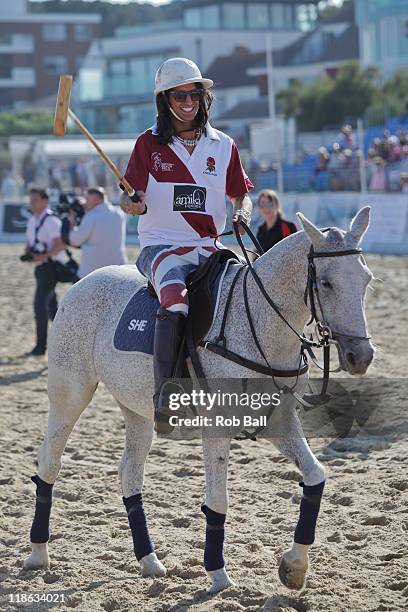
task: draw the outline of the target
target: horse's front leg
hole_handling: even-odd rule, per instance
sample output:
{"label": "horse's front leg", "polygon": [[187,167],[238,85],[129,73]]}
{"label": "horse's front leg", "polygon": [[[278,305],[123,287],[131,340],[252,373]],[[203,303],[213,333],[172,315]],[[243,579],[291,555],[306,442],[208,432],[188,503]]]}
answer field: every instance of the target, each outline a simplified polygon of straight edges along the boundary
{"label": "horse's front leg", "polygon": [[318,515],[325,482],[325,472],[323,467],[311,450],[306,440],[294,406],[291,406],[286,412],[283,429],[278,438],[273,438],[273,442],[278,449],[301,470],[303,478],[301,485],[303,490],[298,521],[295,531],[292,547],[283,554],[279,567],[279,576],[281,581],[287,588],[301,590],[304,586],[309,564],[308,554],[310,546],[314,541]]}
{"label": "horse's front leg", "polygon": [[126,434],[125,449],[120,463],[119,470],[124,503],[128,516],[128,520],[132,535],[135,555],[140,565],[142,576],[165,576],[166,568],[157,557],[149,533],[142,498],[142,491],[144,476],[144,465],[151,446],[153,435],[153,422],[146,419],[132,412],[119,403],[123,414],[125,422]]}
{"label": "horse's front leg", "polygon": [[223,553],[224,537],[224,525],[228,508],[227,475],[230,444],[230,439],[210,438],[203,438],[203,451],[206,479],[206,495],[202,510],[206,517],[206,536],[204,558],[205,569],[212,582],[212,586],[208,589],[208,593],[213,594],[234,584],[226,572]]}

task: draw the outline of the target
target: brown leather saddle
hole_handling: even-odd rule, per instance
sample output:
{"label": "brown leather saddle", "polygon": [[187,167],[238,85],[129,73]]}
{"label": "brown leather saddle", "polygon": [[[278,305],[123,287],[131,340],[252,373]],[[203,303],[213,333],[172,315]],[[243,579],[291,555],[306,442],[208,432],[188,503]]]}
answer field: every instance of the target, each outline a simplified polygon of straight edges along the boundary
{"label": "brown leather saddle", "polygon": [[[240,262],[239,257],[232,251],[228,249],[220,249],[215,253],[208,257],[205,262],[188,276],[186,282],[189,298],[189,312],[186,329],[186,335],[189,335],[194,345],[198,346],[200,342],[205,336],[210,328],[214,315],[215,304],[213,303],[212,292],[214,284],[217,278],[221,273],[228,260],[233,260]],[[148,281],[148,289],[153,296],[157,296],[154,287]]]}

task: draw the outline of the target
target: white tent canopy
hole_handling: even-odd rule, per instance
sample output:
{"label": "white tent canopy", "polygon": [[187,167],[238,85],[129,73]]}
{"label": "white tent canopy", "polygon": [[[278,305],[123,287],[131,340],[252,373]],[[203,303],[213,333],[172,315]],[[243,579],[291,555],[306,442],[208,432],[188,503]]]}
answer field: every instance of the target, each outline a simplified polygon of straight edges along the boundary
{"label": "white tent canopy", "polygon": [[[71,157],[82,156],[99,155],[95,148],[84,136],[80,137],[70,137],[47,139],[37,139],[37,146],[41,147],[43,153],[48,157],[56,158],[57,157]],[[103,138],[97,140],[98,144],[108,156],[130,156],[136,139],[136,137],[132,139],[111,138],[113,139]]]}

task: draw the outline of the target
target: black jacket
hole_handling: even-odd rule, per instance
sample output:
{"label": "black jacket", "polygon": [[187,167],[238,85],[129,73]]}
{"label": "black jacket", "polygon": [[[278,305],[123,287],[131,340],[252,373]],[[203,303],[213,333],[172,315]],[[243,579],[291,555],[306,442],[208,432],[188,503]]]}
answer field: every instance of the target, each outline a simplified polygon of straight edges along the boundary
{"label": "black jacket", "polygon": [[257,233],[257,238],[264,250],[267,251],[284,238],[298,231],[295,224],[284,219],[278,216],[278,217],[275,223],[271,228],[267,229],[266,222],[259,227]]}

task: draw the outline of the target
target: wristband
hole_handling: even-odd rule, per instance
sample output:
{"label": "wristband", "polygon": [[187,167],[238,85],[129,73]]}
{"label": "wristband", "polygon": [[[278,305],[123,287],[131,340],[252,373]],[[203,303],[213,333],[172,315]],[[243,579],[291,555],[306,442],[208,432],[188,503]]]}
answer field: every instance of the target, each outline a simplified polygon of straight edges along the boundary
{"label": "wristband", "polygon": [[241,208],[235,211],[234,210],[234,215],[239,216],[237,217],[242,217],[248,226],[251,220],[251,214],[248,210]]}

